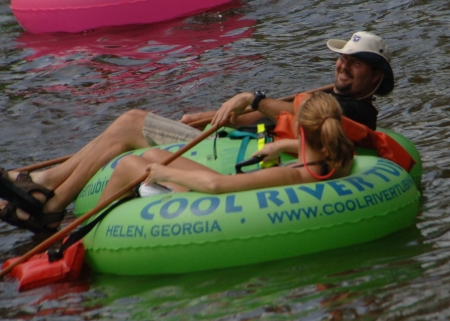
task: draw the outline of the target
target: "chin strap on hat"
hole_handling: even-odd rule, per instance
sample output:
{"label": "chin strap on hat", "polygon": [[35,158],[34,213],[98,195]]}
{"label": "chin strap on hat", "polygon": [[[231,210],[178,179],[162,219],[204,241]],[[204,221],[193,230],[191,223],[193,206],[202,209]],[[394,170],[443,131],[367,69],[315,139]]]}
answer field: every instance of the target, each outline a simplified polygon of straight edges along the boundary
{"label": "chin strap on hat", "polygon": [[355,98],[358,100],[363,100],[368,98],[372,96],[373,96],[380,86],[384,79],[384,75],[383,75],[380,80],[376,87],[368,94],[360,98]]}

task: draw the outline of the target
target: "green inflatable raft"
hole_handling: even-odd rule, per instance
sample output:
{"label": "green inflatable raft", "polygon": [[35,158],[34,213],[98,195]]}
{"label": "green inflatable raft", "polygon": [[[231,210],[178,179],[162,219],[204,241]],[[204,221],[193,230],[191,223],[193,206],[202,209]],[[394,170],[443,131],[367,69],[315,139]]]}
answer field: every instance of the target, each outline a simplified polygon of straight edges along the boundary
{"label": "green inflatable raft", "polygon": [[[143,198],[137,198],[115,207],[83,240],[86,251],[86,259],[91,268],[96,272],[125,275],[143,275],[180,273],[237,266],[285,258],[347,246],[377,239],[413,224],[419,210],[419,186],[422,173],[422,166],[419,153],[413,144],[403,136],[388,130],[382,130],[400,143],[416,160],[415,166],[409,173],[395,163],[375,156],[373,151],[358,149],[351,175],[345,178],[320,182],[215,195],[193,192],[164,194]],[[237,155],[249,158],[256,149],[256,140],[250,140],[242,155],[242,140],[227,137],[216,140],[217,159],[214,155],[214,140],[205,140],[184,155],[224,174],[234,174]],[[123,154],[104,166],[90,181],[80,193],[75,203],[74,213],[78,216],[84,214],[95,206],[117,162],[127,154],[142,154],[144,149]],[[180,148],[184,143],[154,147],[174,151]],[[285,155],[281,159],[288,162],[292,157]]]}

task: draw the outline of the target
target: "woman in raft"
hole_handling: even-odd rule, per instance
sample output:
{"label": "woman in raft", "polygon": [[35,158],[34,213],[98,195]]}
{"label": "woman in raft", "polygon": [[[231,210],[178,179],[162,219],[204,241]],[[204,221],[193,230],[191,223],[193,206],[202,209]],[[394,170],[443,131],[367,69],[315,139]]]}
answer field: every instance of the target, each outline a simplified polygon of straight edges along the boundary
{"label": "woman in raft", "polygon": [[354,148],[353,144],[345,135],[341,126],[341,108],[336,99],[329,95],[321,92],[316,92],[300,106],[296,119],[298,130],[298,139],[292,140],[284,139],[267,144],[252,156],[266,155],[264,161],[276,158],[283,152],[298,153],[299,157],[298,161],[285,166],[277,166],[251,172],[241,175],[223,175],[191,160],[181,157],[166,166],[156,163],[169,157],[171,153],[167,151],[158,149],[150,149],[141,156],[130,155],[123,158],[116,167],[99,201],[107,198],[139,176],[143,175],[145,171],[149,171],[149,175],[139,188],[140,196],[151,195],[162,186],[177,193],[190,190],[212,194],[216,194],[295,184],[315,182],[321,180],[341,177],[349,175],[353,159]]}

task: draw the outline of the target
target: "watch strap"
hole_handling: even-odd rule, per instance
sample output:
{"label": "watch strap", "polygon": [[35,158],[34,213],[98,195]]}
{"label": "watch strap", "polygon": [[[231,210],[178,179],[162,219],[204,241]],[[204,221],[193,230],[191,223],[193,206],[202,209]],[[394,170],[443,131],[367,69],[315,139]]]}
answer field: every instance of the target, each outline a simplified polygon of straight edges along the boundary
{"label": "watch strap", "polygon": [[265,93],[261,91],[257,91],[254,93],[255,97],[251,105],[251,108],[254,110],[258,110],[259,104],[262,99],[266,98]]}

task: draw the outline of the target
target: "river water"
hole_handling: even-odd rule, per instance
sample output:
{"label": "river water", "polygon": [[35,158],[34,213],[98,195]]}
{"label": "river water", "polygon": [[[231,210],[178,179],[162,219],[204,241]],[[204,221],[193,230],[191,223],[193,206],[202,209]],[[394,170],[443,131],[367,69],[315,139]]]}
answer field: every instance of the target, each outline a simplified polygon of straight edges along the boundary
{"label": "river water", "polygon": [[[282,0],[253,0],[238,2],[195,16],[155,25],[108,28],[77,34],[34,35],[23,31],[14,18],[7,0],[0,0],[0,167],[14,168],[73,153],[98,134],[121,113],[132,108],[145,109],[176,120],[186,113],[218,108],[224,100],[241,91],[266,90],[275,98],[332,83],[336,55],[325,47],[328,38],[348,39],[357,30],[371,31],[383,37],[392,49],[396,88],[391,95],[376,99],[380,126],[392,129],[408,137],[417,145],[424,163],[421,209],[414,226],[375,242],[307,256],[245,267],[175,276],[128,277],[88,274],[79,282],[52,285],[25,292],[18,292],[16,283],[8,279],[0,282],[0,319],[5,320],[367,320],[450,320],[450,213],[449,209],[450,143],[448,132],[450,108],[448,81],[450,74],[450,3],[446,0],[355,0],[349,1],[325,0],[296,1]],[[43,239],[0,222],[0,262],[24,253]],[[73,219],[69,214],[64,224]]]}

